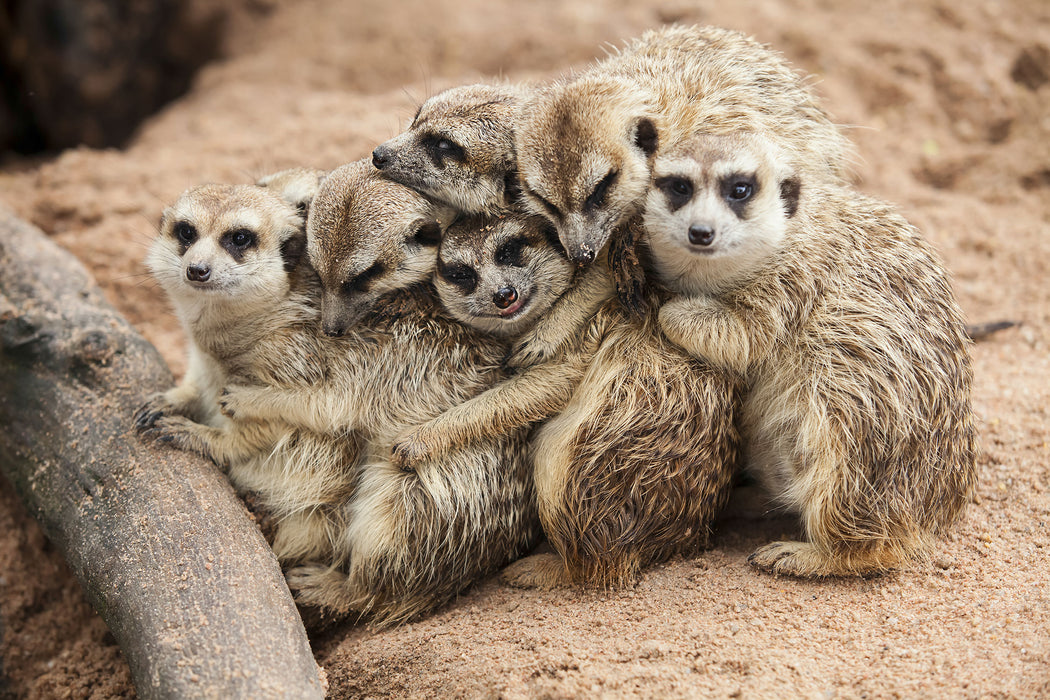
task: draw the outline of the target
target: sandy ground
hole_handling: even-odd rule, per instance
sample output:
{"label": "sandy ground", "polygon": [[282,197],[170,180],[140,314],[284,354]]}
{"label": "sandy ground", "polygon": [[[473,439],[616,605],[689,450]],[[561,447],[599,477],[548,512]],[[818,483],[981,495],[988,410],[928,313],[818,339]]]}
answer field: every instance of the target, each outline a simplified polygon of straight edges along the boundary
{"label": "sandy ground", "polygon": [[[976,392],[983,447],[979,495],[952,536],[938,546],[933,563],[874,578],[807,582],[759,574],[744,562],[757,545],[798,532],[793,520],[722,520],[711,552],[653,569],[630,591],[523,592],[485,581],[454,604],[413,625],[380,633],[345,624],[314,641],[335,697],[619,697],[1050,697],[1050,534],[1050,428],[1050,5],[1040,0],[839,2],[799,0],[692,3],[679,0],[552,0],[502,5],[476,0],[332,3],[318,1],[243,0],[232,17],[224,59],[203,69],[190,93],[148,121],[124,151],[71,150],[44,161],[8,163],[0,170],[0,199],[82,258],[112,300],[163,353],[177,373],[184,367],[181,331],[144,271],[142,257],[162,208],[186,187],[205,181],[243,182],[293,164],[327,168],[367,155],[374,145],[397,133],[422,98],[442,87],[498,74],[520,79],[551,76],[600,55],[602,48],[669,20],[719,24],[752,33],[819,78],[816,90],[858,146],[857,186],[898,204],[940,250],[954,275],[957,294],[971,321],[1013,319],[1023,323],[975,346]],[[8,693],[19,698],[105,698],[132,695],[127,668],[106,628],[86,603],[61,560],[4,484],[0,488],[0,661]]]}

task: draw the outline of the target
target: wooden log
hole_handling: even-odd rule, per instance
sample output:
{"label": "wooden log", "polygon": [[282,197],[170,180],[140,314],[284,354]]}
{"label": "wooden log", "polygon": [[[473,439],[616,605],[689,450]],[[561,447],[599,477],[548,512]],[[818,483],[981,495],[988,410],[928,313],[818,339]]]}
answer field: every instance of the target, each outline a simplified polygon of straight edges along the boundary
{"label": "wooden log", "polygon": [[198,457],[142,442],[132,430],[132,415],[149,394],[171,387],[173,377],[157,351],[112,308],[81,264],[37,230],[0,207],[0,468],[69,563],[89,599],[113,632],[129,665],[139,696],[149,698],[190,697],[323,697],[321,674],[277,562],[244,507],[216,467]]}

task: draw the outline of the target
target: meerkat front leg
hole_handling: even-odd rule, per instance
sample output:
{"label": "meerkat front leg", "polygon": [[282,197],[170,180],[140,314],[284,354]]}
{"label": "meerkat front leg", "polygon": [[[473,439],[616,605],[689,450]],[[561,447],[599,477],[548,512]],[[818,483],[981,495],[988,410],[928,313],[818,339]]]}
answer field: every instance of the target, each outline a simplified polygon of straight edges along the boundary
{"label": "meerkat front leg", "polygon": [[584,330],[601,305],[614,294],[615,287],[605,262],[596,262],[579,274],[576,284],[560,298],[544,316],[516,342],[506,364],[511,367],[527,367],[551,360],[565,350]]}
{"label": "meerkat front leg", "polygon": [[269,425],[260,423],[247,425],[236,425],[227,423],[224,427],[215,427],[199,424],[183,416],[171,415],[164,415],[157,418],[150,428],[143,431],[144,435],[159,442],[168,443],[180,449],[197,453],[211,460],[223,469],[228,469],[231,463],[242,461],[256,454],[260,447],[268,443],[272,432]]}
{"label": "meerkat front leg", "polygon": [[474,442],[495,438],[549,417],[562,410],[571,398],[573,390],[582,378],[587,364],[585,358],[576,356],[564,362],[538,365],[525,370],[520,374],[453,408],[422,425],[409,430],[396,440],[393,447],[392,460],[398,468],[409,469],[431,460],[439,459]]}
{"label": "meerkat front leg", "polygon": [[742,374],[769,352],[778,334],[777,323],[766,322],[754,315],[744,315],[736,312],[719,300],[708,297],[688,297],[672,300],[662,306],[659,313],[659,325],[665,336],[672,342],[696,357],[705,359],[715,366]]}
{"label": "meerkat front leg", "polygon": [[341,434],[358,427],[364,418],[368,403],[354,393],[348,383],[340,382],[338,386],[318,386],[288,387],[249,385],[227,385],[219,399],[219,405],[224,415],[242,421],[264,421],[278,420],[290,425],[322,434]]}

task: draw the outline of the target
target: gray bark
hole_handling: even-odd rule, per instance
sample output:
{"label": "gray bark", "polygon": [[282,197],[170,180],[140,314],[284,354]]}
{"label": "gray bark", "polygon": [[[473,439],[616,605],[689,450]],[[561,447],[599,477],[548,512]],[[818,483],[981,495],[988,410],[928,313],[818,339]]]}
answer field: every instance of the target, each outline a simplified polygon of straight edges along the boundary
{"label": "gray bark", "polygon": [[132,430],[132,415],[149,394],[171,387],[172,377],[159,353],[110,306],[79,261],[31,227],[0,207],[0,466],[27,506],[64,555],[88,597],[113,632],[129,664],[138,694],[143,697],[323,697],[320,675],[300,619],[276,561],[244,507],[216,467],[198,457],[142,442]]}

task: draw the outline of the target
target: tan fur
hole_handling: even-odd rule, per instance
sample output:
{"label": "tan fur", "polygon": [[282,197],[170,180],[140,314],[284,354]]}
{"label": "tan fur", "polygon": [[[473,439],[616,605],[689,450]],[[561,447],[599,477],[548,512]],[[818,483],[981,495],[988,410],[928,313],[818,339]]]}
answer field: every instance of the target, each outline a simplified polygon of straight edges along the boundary
{"label": "tan fur", "polygon": [[842,176],[849,145],[818,105],[804,79],[793,71],[781,55],[742,34],[718,28],[669,26],[650,31],[614,55],[583,72],[538,91],[524,103],[514,133],[524,205],[554,222],[570,258],[585,263],[595,258],[615,229],[640,211],[649,185],[652,157],[675,149],[682,140],[697,132],[724,133],[744,128],[765,130],[775,138],[798,169],[814,179],[835,180]]}
{"label": "tan fur", "polygon": [[[510,318],[502,330],[490,318],[490,288],[504,284],[508,273],[495,259],[506,241],[523,234],[533,243],[521,253],[522,267],[513,271],[517,284],[530,285],[556,280],[557,301],[526,335],[545,323],[555,326],[552,336],[572,338],[553,358],[532,364],[513,377],[423,425],[410,430],[395,444],[395,462],[407,466],[465,444],[487,440],[508,430],[548,420],[532,440],[544,527],[558,554],[529,558],[511,566],[506,575],[514,585],[546,587],[570,584],[598,586],[630,585],[644,566],[679,553],[694,552],[706,544],[712,520],[724,501],[735,462],[737,437],[732,423],[734,395],[729,378],[702,365],[665,341],[655,329],[655,315],[638,322],[614,300],[607,270],[601,261],[583,272],[589,279],[577,283],[565,294],[571,264],[542,246],[536,218],[509,217],[487,222],[468,219],[450,228],[441,244],[438,284],[444,304],[464,323],[501,334],[522,334],[523,326]],[[463,267],[475,273],[477,288],[465,284]]]}
{"label": "tan fur", "polygon": [[[287,572],[298,601],[339,613],[356,611],[381,624],[405,621],[446,601],[467,585],[522,553],[539,533],[524,430],[512,431],[403,471],[389,461],[394,437],[479,394],[503,377],[499,364],[506,351],[506,343],[460,324],[442,311],[430,282],[436,263],[436,239],[416,236],[420,227],[433,224],[432,207],[420,194],[386,179],[363,162],[335,170],[325,180],[313,203],[308,226],[310,256],[322,285],[322,304],[349,305],[360,322],[339,327],[339,337],[312,336],[322,346],[315,352],[298,352],[319,376],[231,386],[222,403],[233,421],[246,424],[282,421],[317,435],[357,435],[362,442],[362,457],[353,475],[353,493],[333,514],[332,555]],[[382,271],[368,278],[368,284],[353,285],[354,278],[378,263]],[[283,360],[295,365],[299,356]]]}
{"label": "tan fur", "polygon": [[[227,469],[234,485],[242,492],[255,492],[275,522],[274,551],[286,563],[331,555],[329,519],[325,515],[349,496],[360,445],[354,434],[334,437],[295,430],[281,421],[233,423],[218,414],[218,391],[229,381],[275,381],[301,374],[316,376],[303,359],[319,350],[315,341],[317,316],[311,272],[298,262],[305,244],[302,223],[295,209],[269,190],[251,186],[208,185],[187,190],[163,215],[160,231],[151,248],[146,262],[174,304],[191,346],[190,370],[179,387],[150,401],[137,415],[137,427],[146,434],[207,455]],[[254,241],[240,252],[240,261],[231,252],[232,232],[251,233]],[[205,266],[210,270],[206,280],[193,280],[186,274],[191,266]]]}
{"label": "tan fur", "polygon": [[[750,561],[761,569],[799,576],[862,574],[895,567],[927,552],[935,537],[956,520],[975,489],[977,441],[970,401],[972,374],[968,341],[945,269],[915,229],[887,205],[838,186],[811,182],[795,171],[793,161],[764,135],[740,135],[731,137],[702,136],[656,162],[645,227],[657,276],[681,295],[660,309],[660,326],[671,341],[718,366],[738,373],[749,388],[741,409],[748,464],[783,506],[801,513],[806,542],[777,542],[757,550]],[[732,185],[753,181],[752,195],[730,206]],[[674,203],[673,192],[687,189],[689,196]]]}
{"label": "tan fur", "polygon": [[[544,324],[551,315],[569,319],[555,322],[577,324],[582,331],[600,303],[612,293],[607,284],[604,294],[596,293],[594,304],[576,297],[564,298],[574,281],[575,267],[565,258],[549,225],[541,218],[509,215],[493,219],[473,217],[462,220],[445,231],[440,248],[436,285],[443,304],[451,315],[467,326],[510,340],[531,333],[537,324]],[[407,432],[395,442],[394,463],[406,467],[445,455],[468,444],[492,439],[513,429],[527,427],[559,411],[567,402],[582,373],[581,359],[574,355],[572,359],[541,364],[527,369],[478,396]],[[508,305],[501,294],[513,290],[515,303]]]}
{"label": "tan fur", "polygon": [[519,85],[492,85],[477,84],[453,88],[439,93],[423,103],[406,131],[373,150],[373,164],[392,179],[415,189],[429,197],[465,213],[493,215],[515,205],[518,192],[513,141],[513,128],[520,102],[529,94],[529,88]]}
{"label": "tan fur", "polygon": [[292,168],[267,175],[257,180],[256,184],[261,187],[266,187],[278,193],[281,198],[295,207],[305,221],[311,203],[327,173],[323,170],[308,168]]}
{"label": "tan fur", "polygon": [[[517,564],[507,575],[513,583],[546,587],[566,583],[606,586],[631,585],[643,567],[678,554],[693,554],[707,544],[712,520],[725,502],[736,461],[737,437],[733,421],[736,390],[728,376],[686,356],[658,335],[653,314],[641,320],[624,310],[616,300],[609,300],[593,321],[591,343],[598,346],[566,408],[539,428],[532,442],[541,521],[549,540],[564,562],[561,581],[535,575],[528,561]],[[546,574],[558,569],[540,565]]]}

